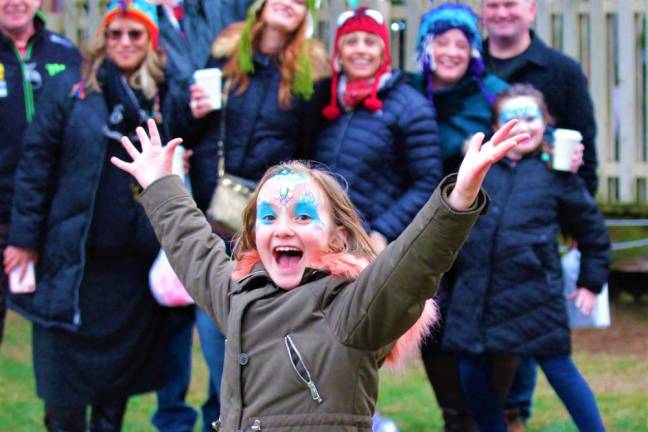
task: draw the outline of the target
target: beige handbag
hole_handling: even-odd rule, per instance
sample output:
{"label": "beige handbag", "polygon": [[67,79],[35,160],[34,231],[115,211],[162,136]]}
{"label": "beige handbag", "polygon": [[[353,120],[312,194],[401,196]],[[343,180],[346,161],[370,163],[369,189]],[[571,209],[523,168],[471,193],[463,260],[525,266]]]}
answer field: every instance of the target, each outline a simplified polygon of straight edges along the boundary
{"label": "beige handbag", "polygon": [[255,182],[233,175],[225,173],[225,159],[224,146],[225,132],[226,102],[227,92],[229,88],[229,81],[224,85],[223,98],[223,106],[220,116],[220,134],[218,142],[218,181],[210,202],[207,214],[213,229],[219,234],[223,236],[230,237],[234,234],[242,229],[243,223],[243,212],[251,197],[256,186]]}

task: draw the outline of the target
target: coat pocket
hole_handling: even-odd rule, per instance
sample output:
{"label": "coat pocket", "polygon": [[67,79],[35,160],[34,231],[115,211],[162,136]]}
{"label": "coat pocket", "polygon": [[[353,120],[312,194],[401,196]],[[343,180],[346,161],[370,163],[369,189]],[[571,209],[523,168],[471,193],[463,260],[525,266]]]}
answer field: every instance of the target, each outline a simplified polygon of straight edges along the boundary
{"label": "coat pocket", "polygon": [[290,362],[293,369],[297,374],[299,378],[306,386],[309,389],[312,399],[318,403],[322,403],[323,401],[309,371],[304,362],[301,354],[292,339],[290,335],[286,335],[284,338],[285,345],[287,350]]}

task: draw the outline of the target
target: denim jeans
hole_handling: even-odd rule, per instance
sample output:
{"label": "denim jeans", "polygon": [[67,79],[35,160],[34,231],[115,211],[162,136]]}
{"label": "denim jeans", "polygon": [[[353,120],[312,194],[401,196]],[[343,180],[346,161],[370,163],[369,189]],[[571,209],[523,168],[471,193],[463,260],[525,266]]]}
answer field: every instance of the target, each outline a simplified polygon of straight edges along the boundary
{"label": "denim jeans", "polygon": [[219,399],[220,381],[223,367],[224,347],[224,338],[209,317],[194,306],[177,308],[172,311],[170,321],[170,338],[165,371],[165,385],[157,391],[158,405],[157,410],[153,416],[152,425],[161,432],[184,432],[193,431],[198,416],[194,409],[185,403],[186,394],[190,384],[191,372],[191,362],[193,327],[195,322],[198,328],[204,357],[209,370],[210,379],[207,399],[202,407],[203,417],[203,431],[211,431],[211,422],[218,420],[220,409]]}
{"label": "denim jeans", "polygon": [[[579,430],[597,432],[605,430],[601,418],[593,393],[569,356],[548,356],[544,357],[535,357],[551,386],[561,399]],[[487,356],[460,356],[460,377],[466,400],[481,431],[506,432],[506,426],[501,403],[502,399],[493,385],[493,377],[498,365]]]}
{"label": "denim jeans", "polygon": [[537,364],[533,357],[520,357],[514,380],[506,400],[505,407],[506,411],[512,412],[521,417],[526,421],[530,418],[531,414],[532,400],[537,381]]}
{"label": "denim jeans", "polygon": [[225,348],[225,338],[208,315],[200,309],[196,308],[196,319],[203,355],[210,372],[209,377],[209,382],[208,397],[202,407],[203,421],[203,432],[212,431],[211,423],[219,419],[220,413],[220,391],[224,360]]}
{"label": "denim jeans", "polygon": [[604,432],[605,430],[597,404],[593,392],[569,356],[553,356],[549,357],[535,357],[550,384],[560,398],[570,414],[574,422],[580,431],[595,432]]}
{"label": "denim jeans", "polygon": [[459,377],[465,400],[480,432],[507,432],[507,427],[502,407],[515,373],[517,357],[506,355],[489,355],[473,356],[461,354],[459,358]]}

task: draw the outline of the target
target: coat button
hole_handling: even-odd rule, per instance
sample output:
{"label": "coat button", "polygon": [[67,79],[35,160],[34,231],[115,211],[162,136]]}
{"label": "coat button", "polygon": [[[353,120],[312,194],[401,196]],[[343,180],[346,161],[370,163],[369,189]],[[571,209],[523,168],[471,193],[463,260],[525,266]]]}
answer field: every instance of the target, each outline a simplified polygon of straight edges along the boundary
{"label": "coat button", "polygon": [[241,353],[239,356],[239,364],[243,366],[247,365],[249,361],[249,355],[245,353]]}

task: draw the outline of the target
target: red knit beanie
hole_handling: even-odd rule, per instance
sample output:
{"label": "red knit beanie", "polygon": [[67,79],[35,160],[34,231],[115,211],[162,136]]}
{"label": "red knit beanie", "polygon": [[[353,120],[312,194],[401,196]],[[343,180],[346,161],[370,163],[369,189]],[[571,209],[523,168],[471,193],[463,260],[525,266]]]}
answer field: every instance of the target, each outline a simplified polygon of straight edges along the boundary
{"label": "red knit beanie", "polygon": [[322,111],[323,116],[329,120],[335,120],[340,116],[341,112],[337,100],[337,90],[341,68],[338,60],[340,45],[340,39],[345,35],[357,31],[362,31],[379,36],[383,42],[383,62],[377,70],[373,78],[373,86],[371,95],[364,100],[363,103],[366,109],[372,112],[378,111],[382,108],[383,104],[378,98],[377,94],[381,76],[390,69],[391,61],[391,57],[389,45],[389,32],[382,16],[378,11],[364,7],[361,7],[354,10],[343,12],[338,18],[338,27],[336,32],[331,61],[333,70],[331,86],[331,99],[329,103]]}

